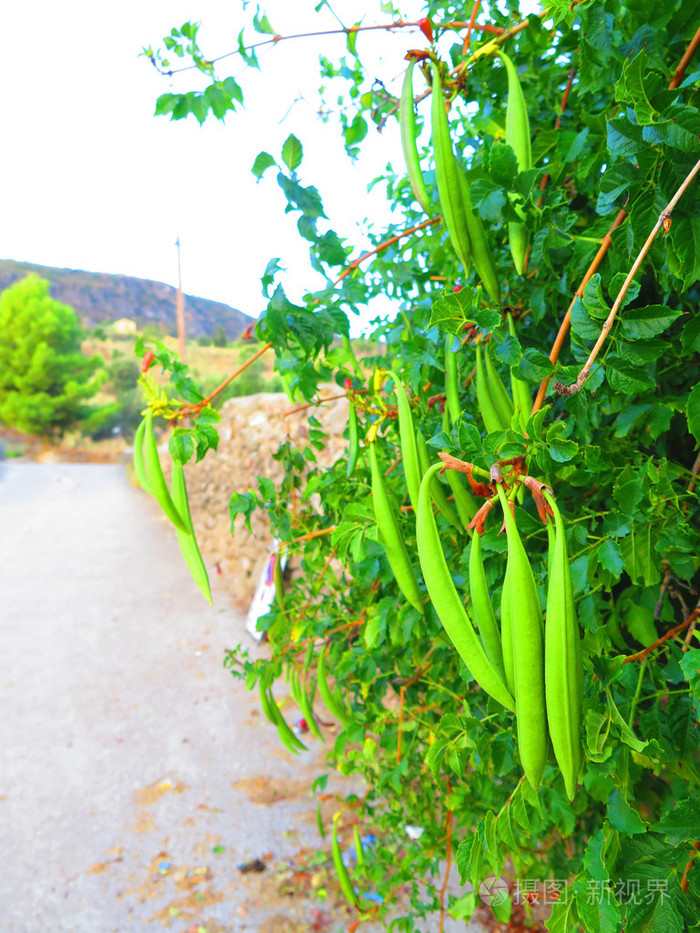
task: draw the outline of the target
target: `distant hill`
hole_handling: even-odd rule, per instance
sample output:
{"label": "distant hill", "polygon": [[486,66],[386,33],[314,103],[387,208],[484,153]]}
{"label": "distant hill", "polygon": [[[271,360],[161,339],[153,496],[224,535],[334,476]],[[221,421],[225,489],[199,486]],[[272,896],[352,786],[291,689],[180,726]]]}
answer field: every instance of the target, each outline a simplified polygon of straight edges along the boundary
{"label": "distant hill", "polygon": [[[51,282],[51,296],[72,307],[87,327],[126,318],[134,320],[140,328],[146,325],[163,326],[168,334],[174,335],[176,331],[175,313],[176,289],[166,284],[122,275],[97,273],[36,265],[30,263],[0,260],[0,292],[33,272]],[[188,337],[213,334],[220,324],[229,339],[234,339],[255,319],[222,303],[185,294],[185,314]]]}

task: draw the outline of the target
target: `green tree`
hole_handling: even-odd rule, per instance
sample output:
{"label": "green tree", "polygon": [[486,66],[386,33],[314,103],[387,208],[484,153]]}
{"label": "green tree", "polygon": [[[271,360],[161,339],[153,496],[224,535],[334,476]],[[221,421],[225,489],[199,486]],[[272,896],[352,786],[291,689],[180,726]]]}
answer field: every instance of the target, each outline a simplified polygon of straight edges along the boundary
{"label": "green tree", "polygon": [[87,404],[104,382],[106,375],[100,356],[87,357],[81,351],[83,331],[74,309],[50,297],[49,283],[34,274],[6,289],[0,296],[0,422],[28,433],[60,436],[69,428],[79,425],[87,431],[95,429],[105,418],[105,409]]}
{"label": "green tree", "polygon": [[219,324],[212,338],[212,346],[219,348],[224,348],[228,346],[228,340],[223,326]]}

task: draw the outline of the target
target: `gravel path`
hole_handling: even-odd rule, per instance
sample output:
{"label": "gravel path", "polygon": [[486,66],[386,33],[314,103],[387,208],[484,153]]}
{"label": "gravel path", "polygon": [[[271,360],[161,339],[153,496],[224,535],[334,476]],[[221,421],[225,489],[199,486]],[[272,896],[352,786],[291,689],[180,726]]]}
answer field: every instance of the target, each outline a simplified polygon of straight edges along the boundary
{"label": "gravel path", "polygon": [[[214,590],[214,609],[207,606],[186,573],[173,531],[150,498],[131,485],[123,467],[111,465],[15,463],[0,463],[0,609],[4,661],[0,692],[0,930],[12,933],[115,933],[129,930],[222,933],[282,933],[304,929],[345,930],[349,921],[340,903],[308,899],[309,886],[294,898],[279,896],[279,873],[317,844],[316,803],[309,795],[311,781],[323,768],[318,743],[294,759],[259,715],[257,700],[222,667],[223,650],[240,642],[254,646],[224,593]],[[242,875],[236,864],[263,856],[266,872]]]}

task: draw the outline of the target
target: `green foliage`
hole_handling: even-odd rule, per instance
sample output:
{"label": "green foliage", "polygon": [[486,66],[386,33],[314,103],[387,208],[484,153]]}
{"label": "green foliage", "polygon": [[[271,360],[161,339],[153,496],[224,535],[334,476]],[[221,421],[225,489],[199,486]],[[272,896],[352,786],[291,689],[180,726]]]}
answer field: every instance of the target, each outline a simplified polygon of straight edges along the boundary
{"label": "green foliage", "polygon": [[47,281],[31,275],[4,291],[0,296],[0,421],[27,433],[60,436],[68,429],[77,426],[88,432],[96,430],[111,414],[111,410],[88,405],[87,400],[93,397],[107,377],[100,356],[87,357],[81,353],[81,346],[84,335],[76,314],[71,308],[51,298]]}
{"label": "green foliage", "polygon": [[[351,472],[343,456],[330,468],[318,467],[316,453],[328,441],[313,415],[305,439],[283,439],[275,456],[285,470],[279,486],[261,478],[255,490],[232,490],[231,521],[247,521],[260,508],[298,566],[284,596],[261,622],[269,637],[270,658],[253,661],[239,648],[226,661],[252,687],[325,663],[351,712],[329,751],[328,763],[367,782],[361,812],[380,840],[354,879],[361,892],[377,889],[388,901],[400,887],[410,896],[410,912],[393,926],[406,931],[439,904],[438,866],[449,838],[463,882],[475,886],[512,864],[511,898],[538,880],[557,890],[549,933],[699,929],[700,858],[688,863],[700,831],[697,802],[700,777],[698,634],[659,639],[691,616],[700,583],[700,508],[693,473],[700,436],[700,225],[700,182],[696,179],[676,203],[667,235],[655,239],[582,389],[569,392],[660,213],[700,158],[697,64],[675,90],[668,83],[697,28],[690,4],[607,1],[575,4],[552,0],[549,18],[534,17],[504,45],[520,74],[532,131],[534,169],[519,172],[513,152],[500,138],[506,112],[507,74],[491,54],[464,59],[459,31],[445,70],[464,67],[466,82],[448,83],[450,128],[498,267],[504,308],[483,295],[474,269],[465,274],[440,224],[390,242],[365,266],[332,283],[329,272],[360,252],[338,238],[324,212],[322,194],[303,174],[303,145],[290,135],[279,162],[264,151],[253,164],[256,177],[272,166],[325,286],[291,302],[285,292],[279,259],[271,259],[262,282],[270,301],[256,328],[259,339],[273,343],[278,371],[289,392],[311,402],[329,379],[346,388],[357,410],[361,438],[378,431],[377,449],[392,497],[408,504],[395,417],[395,381],[410,389],[413,418],[433,460],[444,451],[486,470],[522,455],[527,473],[552,487],[566,524],[583,658],[583,766],[574,800],[568,801],[559,769],[549,761],[539,792],[522,779],[514,717],[477,688],[446,636],[429,601],[422,612],[406,602],[392,575],[372,505],[366,448]],[[342,132],[352,159],[370,125],[399,134],[386,84],[367,81],[353,40],[348,59],[320,61],[328,100],[340,99]],[[534,390],[551,376],[544,405],[521,424],[486,432],[472,379],[476,338],[496,345],[491,357],[506,386],[514,375]],[[376,323],[370,354],[358,362],[345,342],[350,316],[378,294],[390,297],[399,315]],[[514,510],[543,602],[548,572],[548,536],[529,494]],[[400,166],[389,166],[382,180],[397,214],[396,224],[372,234],[376,246],[423,220]],[[507,549],[496,508],[487,520],[482,549],[493,605],[500,607]],[[470,537],[437,514],[442,546],[456,587],[466,597]],[[618,211],[627,211],[600,266],[572,308],[572,330],[554,365],[549,356],[561,321]],[[460,415],[453,423],[443,418],[445,334],[462,339],[457,357]],[[514,273],[507,229],[516,216],[526,225],[531,243],[527,276]],[[408,507],[399,516],[402,538],[416,566],[416,520]],[[491,24],[510,30],[517,3],[491,8]],[[423,4],[436,32],[450,14],[446,4]],[[558,128],[554,126],[572,70],[576,77]],[[476,902],[469,893],[454,909],[465,918]],[[418,842],[407,839],[406,824],[424,828]],[[510,334],[504,310],[513,309],[517,333]],[[425,180],[432,185],[430,153]]]}

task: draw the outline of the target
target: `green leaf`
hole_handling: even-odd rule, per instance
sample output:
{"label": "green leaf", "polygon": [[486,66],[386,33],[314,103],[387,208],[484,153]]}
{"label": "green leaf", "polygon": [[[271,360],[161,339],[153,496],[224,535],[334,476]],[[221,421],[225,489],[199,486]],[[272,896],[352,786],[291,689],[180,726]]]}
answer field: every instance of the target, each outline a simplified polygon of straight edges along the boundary
{"label": "green leaf", "polygon": [[640,308],[628,309],[620,320],[620,331],[627,339],[645,338],[654,337],[666,330],[683,313],[678,309],[672,309],[662,305],[653,305]]}
{"label": "green leaf", "polygon": [[700,649],[693,649],[685,653],[680,663],[681,669],[693,692],[700,698]]}
{"label": "green leaf", "polygon": [[700,442],[700,382],[694,386],[689,395],[686,410],[686,414],[689,430],[696,440]]}
{"label": "green leaf", "polygon": [[302,145],[295,135],[290,134],[285,141],[282,148],[282,158],[290,171],[294,172],[302,160],[303,154],[303,150]]}
{"label": "green leaf", "polygon": [[682,281],[685,291],[700,279],[700,217],[681,214],[673,220],[669,236],[667,237],[668,247],[667,253],[669,267],[672,273]]}
{"label": "green leaf", "polygon": [[559,902],[554,904],[549,919],[546,921],[545,926],[549,933],[578,933],[579,927],[579,921],[578,912],[573,898],[566,898],[565,902]]}
{"label": "green leaf", "polygon": [[607,123],[607,146],[610,156],[634,160],[638,152],[644,149],[647,145],[644,141],[641,127],[631,121],[625,112],[618,115]]}
{"label": "green leaf", "polygon": [[253,18],[253,26],[256,31],[263,34],[278,35],[272,27],[266,15],[260,12],[259,6]]}
{"label": "green leaf", "polygon": [[495,350],[495,356],[501,361],[512,367],[516,367],[521,361],[523,354],[518,338],[514,335],[508,334]]}
{"label": "green leaf", "polygon": [[518,174],[518,167],[517,158],[514,151],[511,146],[502,141],[497,141],[494,145],[491,151],[489,161],[489,170],[491,177],[496,184],[508,190],[512,190],[514,182]]}
{"label": "green leaf", "polygon": [[[637,897],[631,900],[628,907],[625,928],[625,933],[656,933],[661,930],[665,933],[684,933],[688,928],[666,889],[662,887],[650,899],[647,892],[641,897]],[[654,880],[663,884],[663,879],[655,878]]]}
{"label": "green leaf", "polygon": [[572,432],[574,425],[572,421],[567,424],[561,421],[553,423],[547,430],[545,441],[548,446],[550,456],[557,462],[566,462],[572,459],[578,451],[578,445],[575,441],[568,439],[568,435]]}
{"label": "green leaf", "polygon": [[592,760],[601,762],[609,758],[612,753],[612,747],[605,747],[610,726],[610,717],[604,715],[597,710],[587,709],[585,717],[586,740],[588,755]]}
{"label": "green leaf", "polygon": [[659,821],[650,827],[651,831],[664,834],[666,842],[675,846],[687,841],[692,841],[700,838],[700,808],[697,797],[683,799],[675,802],[671,810],[666,813]]}
{"label": "green leaf", "polygon": [[623,66],[622,74],[615,86],[615,99],[619,102],[624,102],[625,106],[633,105],[635,116],[639,125],[644,126],[658,122],[659,112],[653,107],[648,98],[644,85],[645,76],[648,69],[647,53],[643,48],[634,58],[626,60]]}
{"label": "green leaf", "polygon": [[472,312],[474,303],[474,292],[469,288],[463,288],[459,291],[452,293],[445,290],[432,304],[430,323],[430,327],[437,326],[444,332],[456,335],[461,335],[465,323],[470,320],[470,316]]}
{"label": "green leaf", "polygon": [[700,353],[700,314],[695,314],[686,324],[683,329],[681,336],[682,346],[684,354]]}
{"label": "green leaf", "polygon": [[607,816],[612,826],[619,831],[628,836],[647,832],[647,826],[641,818],[638,812],[624,799],[619,791],[615,789],[608,798],[607,805]]}
{"label": "green leaf", "polygon": [[600,333],[601,328],[599,323],[595,322],[591,317],[582,300],[577,296],[573,305],[571,315],[571,326],[573,331],[584,340],[596,340]]}
{"label": "green leaf", "polygon": [[637,196],[636,187],[640,179],[639,170],[628,163],[616,163],[606,171],[600,182],[597,204],[598,213],[603,216],[620,209],[626,200],[629,192],[632,198]]}
{"label": "green leaf", "polygon": [[257,155],[252,168],[252,172],[256,177],[259,180],[268,168],[276,164],[275,160],[269,153],[262,151]]}
{"label": "green leaf", "polygon": [[612,573],[615,577],[619,577],[624,567],[624,563],[620,551],[619,545],[609,537],[597,548],[597,558],[602,567]]}
{"label": "green leaf", "polygon": [[606,372],[608,382],[615,391],[628,396],[634,395],[655,387],[655,380],[647,368],[636,366],[610,354],[607,359]]}
{"label": "green leaf", "polygon": [[554,368],[548,356],[542,352],[532,347],[525,349],[523,354],[523,358],[518,366],[517,373],[525,382],[538,383],[546,377],[551,375]]}
{"label": "green leaf", "polygon": [[358,31],[356,27],[360,24],[356,24],[354,27],[350,27],[347,31],[347,48],[351,55],[356,56],[356,47]]}

